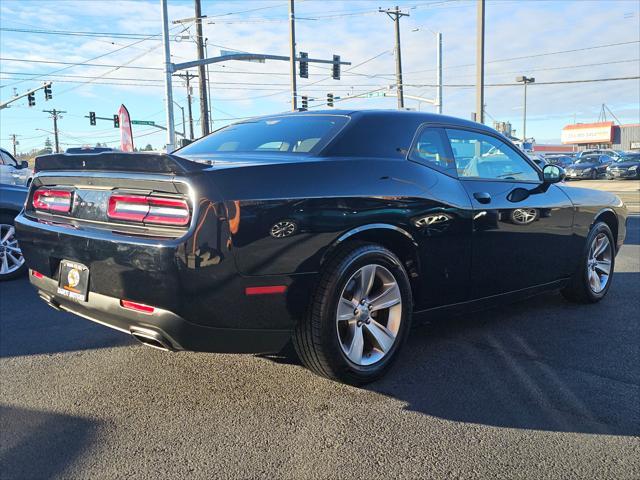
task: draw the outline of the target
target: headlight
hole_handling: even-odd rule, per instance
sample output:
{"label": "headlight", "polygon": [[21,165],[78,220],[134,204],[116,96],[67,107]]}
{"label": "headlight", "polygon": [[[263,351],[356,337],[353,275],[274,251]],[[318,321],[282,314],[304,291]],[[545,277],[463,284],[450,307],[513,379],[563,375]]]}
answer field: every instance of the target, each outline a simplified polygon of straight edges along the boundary
{"label": "headlight", "polygon": [[635,171],[639,168],[638,167],[636,164],[635,166],[631,166],[629,169],[629,171]]}
{"label": "headlight", "polygon": [[591,172],[592,168],[587,168],[583,170],[583,173],[587,173]]}

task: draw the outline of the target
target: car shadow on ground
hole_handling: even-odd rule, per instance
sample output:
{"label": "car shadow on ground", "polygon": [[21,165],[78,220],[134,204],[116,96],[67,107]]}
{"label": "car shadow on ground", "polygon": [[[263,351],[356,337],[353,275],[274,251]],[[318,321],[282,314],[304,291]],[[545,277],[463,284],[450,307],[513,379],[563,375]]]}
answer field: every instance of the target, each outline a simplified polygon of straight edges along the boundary
{"label": "car shadow on ground", "polygon": [[[462,316],[436,319],[427,325],[414,328],[397,363],[384,378],[363,388],[406,402],[407,409],[447,420],[500,427],[549,431],[623,435],[640,435],[640,349],[637,316],[640,273],[617,273],[607,299],[595,305],[578,305],[567,302],[559,293],[550,293],[499,308]],[[301,364],[290,350],[280,355],[265,357],[277,363]]]}
{"label": "car shadow on ground", "polygon": [[416,328],[397,366],[382,380],[370,386],[371,390],[406,401],[408,409],[450,420],[503,427],[554,431],[627,435],[640,435],[640,350],[637,319],[640,273],[618,273],[608,298],[596,305],[576,305],[568,303],[559,294],[548,294],[502,308],[461,317],[438,320],[427,326]]}
{"label": "car shadow on ground", "polygon": [[28,285],[28,278],[22,278],[0,283],[0,358],[16,356],[20,356],[114,347],[136,344],[135,340],[124,334],[67,313],[54,310],[39,299],[34,289]]}
{"label": "car shadow on ground", "polygon": [[96,434],[99,424],[94,420],[72,416],[6,406],[0,406],[0,431],[13,433],[9,435],[0,435],[0,477],[5,478],[21,478],[25,479],[46,478],[56,478],[84,452],[89,450],[96,442]]}

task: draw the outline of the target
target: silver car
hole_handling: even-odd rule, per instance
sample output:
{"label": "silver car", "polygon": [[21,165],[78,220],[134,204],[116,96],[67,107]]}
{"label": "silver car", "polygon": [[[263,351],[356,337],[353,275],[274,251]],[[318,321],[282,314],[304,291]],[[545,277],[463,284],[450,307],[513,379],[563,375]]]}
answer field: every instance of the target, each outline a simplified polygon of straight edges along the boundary
{"label": "silver car", "polygon": [[33,171],[28,168],[28,164],[26,161],[18,162],[8,151],[0,148],[0,184],[22,186],[29,186],[30,183],[33,177]]}

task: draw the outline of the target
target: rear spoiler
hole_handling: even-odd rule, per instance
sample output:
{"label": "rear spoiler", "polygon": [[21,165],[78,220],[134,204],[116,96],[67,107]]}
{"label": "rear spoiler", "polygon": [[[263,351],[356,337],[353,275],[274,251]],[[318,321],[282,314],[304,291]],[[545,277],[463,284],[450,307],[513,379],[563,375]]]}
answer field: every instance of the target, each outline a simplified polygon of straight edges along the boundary
{"label": "rear spoiler", "polygon": [[185,174],[200,171],[208,167],[209,165],[194,162],[171,154],[155,153],[102,152],[95,154],[53,154],[36,157],[35,164],[35,172],[60,170],[69,171],[100,171],[131,172],[173,174]]}

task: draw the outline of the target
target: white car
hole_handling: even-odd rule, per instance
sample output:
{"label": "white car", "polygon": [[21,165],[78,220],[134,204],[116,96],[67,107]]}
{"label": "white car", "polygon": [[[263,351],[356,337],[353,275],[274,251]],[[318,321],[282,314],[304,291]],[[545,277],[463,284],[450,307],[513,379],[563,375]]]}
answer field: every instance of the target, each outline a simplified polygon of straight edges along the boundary
{"label": "white car", "polygon": [[33,171],[28,168],[28,163],[25,161],[19,162],[7,151],[1,148],[0,149],[0,184],[23,186],[29,186],[33,176]]}

